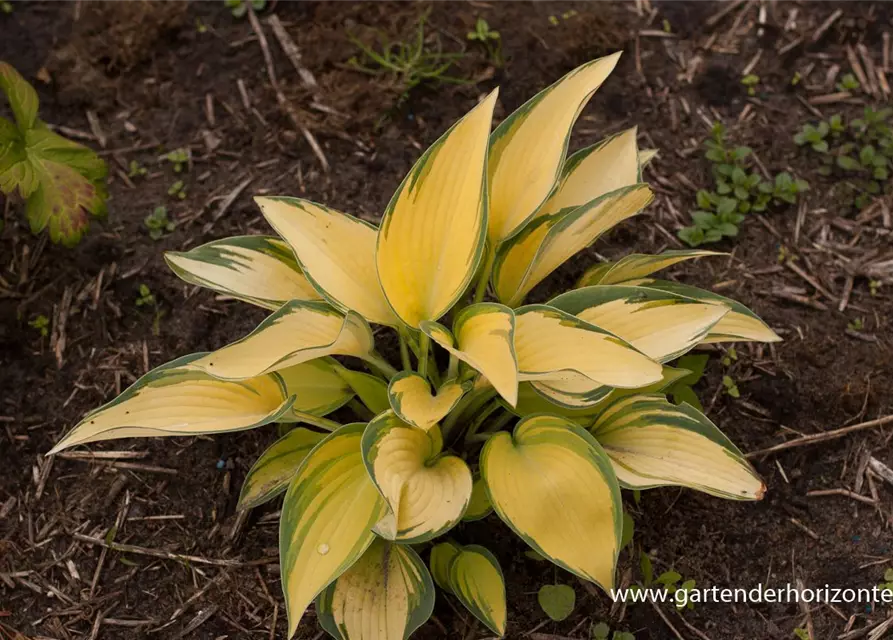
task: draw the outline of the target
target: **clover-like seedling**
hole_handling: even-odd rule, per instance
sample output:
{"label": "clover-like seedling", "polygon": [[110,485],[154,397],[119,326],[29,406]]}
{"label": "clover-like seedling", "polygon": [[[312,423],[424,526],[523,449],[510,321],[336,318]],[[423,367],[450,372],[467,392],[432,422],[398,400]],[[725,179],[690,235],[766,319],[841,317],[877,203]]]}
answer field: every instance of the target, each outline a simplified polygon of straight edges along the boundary
{"label": "clover-like seedling", "polygon": [[189,161],[190,155],[190,151],[184,148],[179,148],[168,153],[163,157],[173,165],[173,169],[175,173],[181,173]]}
{"label": "clover-like seedling", "polygon": [[485,19],[479,17],[476,21],[474,30],[467,33],[466,38],[467,40],[480,43],[485,49],[489,58],[497,68],[502,65],[501,47],[502,43],[499,31],[491,29],[488,23]]}
{"label": "clover-like seedling", "polygon": [[183,180],[176,180],[168,189],[167,194],[170,196],[175,197],[181,200],[186,199],[186,189],[185,184]]}
{"label": "clover-like seedling", "polygon": [[37,331],[41,337],[47,337],[48,335],[50,322],[46,315],[41,314],[28,321],[28,325]]}
{"label": "clover-like seedling", "polygon": [[828,142],[825,140],[830,130],[830,125],[826,122],[822,121],[816,126],[809,124],[805,124],[800,131],[794,137],[794,142],[799,146],[808,145],[815,151],[821,153],[827,153],[829,148]]}
{"label": "clover-like seedling", "polygon": [[146,284],[139,284],[138,295],[135,302],[137,307],[148,306],[154,306],[156,301],[154,295]]}
{"label": "clover-like seedling", "polygon": [[756,92],[756,87],[760,81],[760,77],[754,74],[749,74],[742,77],[740,82],[746,88],[748,96],[754,96]]}
{"label": "clover-like seedling", "polygon": [[836,88],[842,92],[851,92],[859,89],[861,85],[855,76],[851,73],[847,73],[842,76],[841,80],[837,83]]}
{"label": "clover-like seedling", "polygon": [[177,224],[168,218],[167,208],[162,205],[158,205],[144,220],[144,225],[149,231],[149,236],[154,240],[158,240],[163,237],[166,233],[172,232]]}
{"label": "clover-like seedling", "polygon": [[148,169],[135,160],[131,160],[129,164],[128,177],[132,178],[137,177],[142,177],[147,175]]}

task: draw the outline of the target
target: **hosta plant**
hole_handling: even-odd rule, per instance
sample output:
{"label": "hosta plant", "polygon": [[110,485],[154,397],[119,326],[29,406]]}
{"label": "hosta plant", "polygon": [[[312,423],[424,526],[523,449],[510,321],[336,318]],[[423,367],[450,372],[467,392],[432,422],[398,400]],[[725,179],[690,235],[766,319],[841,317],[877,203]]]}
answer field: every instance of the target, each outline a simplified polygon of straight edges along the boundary
{"label": "hosta plant", "polygon": [[[258,459],[246,477],[239,506],[250,509],[284,493],[280,529],[281,574],[291,636],[313,601],[318,622],[336,639],[403,639],[430,617],[437,585],[500,636],[506,632],[506,597],[502,571],[485,538],[470,545],[460,523],[494,514],[543,557],[605,589],[613,587],[623,518],[620,490],[679,485],[731,499],[759,500],[765,486],[739,450],[698,409],[668,402],[662,391],[688,372],[668,364],[701,343],[775,340],[777,335],[742,305],[712,293],[652,276],[661,268],[712,252],[679,251],[653,255],[635,254],[588,270],[577,287],[540,303],[524,302],[533,288],[611,227],[639,213],[653,196],[642,178],[634,128],[566,157],[570,130],[580,110],[617,63],[614,55],[585,64],[535,96],[490,132],[495,90],[428,148],[398,188],[377,227],[317,203],[290,197],[261,197],[256,202],[280,237],[252,236],[218,240],[184,253],[167,253],[168,263],[182,279],[272,311],[252,333],[216,352],[188,355],[149,372],[113,401],[85,417],[54,450],[110,438],[204,434],[247,429],[278,422],[291,428]],[[370,324],[397,332],[401,348],[399,367],[377,352]],[[342,425],[325,415],[358,398],[364,417]]]}
{"label": "hosta plant", "polygon": [[103,216],[106,211],[106,163],[89,148],[69,140],[52,131],[38,116],[38,96],[33,87],[8,63],[0,61],[0,88],[7,98],[14,121],[0,117],[0,192],[9,197],[16,191],[25,202],[27,216],[32,232],[38,233],[47,228],[52,242],[71,246],[76,245],[89,225],[90,216]]}

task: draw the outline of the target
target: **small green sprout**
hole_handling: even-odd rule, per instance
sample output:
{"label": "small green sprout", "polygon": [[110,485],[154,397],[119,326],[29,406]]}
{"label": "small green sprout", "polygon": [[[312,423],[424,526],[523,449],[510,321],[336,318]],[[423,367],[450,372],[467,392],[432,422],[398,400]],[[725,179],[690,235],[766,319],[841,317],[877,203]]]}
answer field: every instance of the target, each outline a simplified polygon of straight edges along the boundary
{"label": "small green sprout", "polygon": [[559,20],[557,16],[551,14],[548,18],[549,23],[553,26],[557,26],[559,24]]}
{"label": "small green sprout", "polygon": [[479,17],[476,21],[474,31],[467,32],[466,39],[473,42],[479,42],[485,49],[489,58],[495,66],[501,67],[503,63],[501,53],[501,49],[502,43],[499,31],[490,29],[489,25],[485,19]]}
{"label": "small green sprout", "polygon": [[722,379],[722,383],[726,393],[730,396],[734,398],[740,398],[740,392],[738,388],[736,383],[732,377],[728,375],[724,375]]}
{"label": "small green sprout", "polygon": [[862,317],[858,317],[847,323],[847,330],[854,331],[858,332],[864,330],[864,321]]}
{"label": "small green sprout", "polygon": [[42,314],[40,314],[28,322],[29,326],[38,331],[41,337],[47,337],[49,332],[49,327],[50,323],[48,317]]}
{"label": "small green sprout", "polygon": [[184,181],[180,180],[177,180],[170,186],[167,192],[169,196],[176,197],[182,200],[186,198],[186,189]]}
{"label": "small green sprout", "polygon": [[869,281],[869,292],[872,297],[876,297],[882,284],[879,280],[871,279]]}
{"label": "small green sprout", "polygon": [[811,640],[807,629],[799,627],[794,629],[794,634],[798,640]]}
{"label": "small green sprout", "polygon": [[248,11],[248,2],[250,1],[251,7],[255,12],[262,11],[266,6],[266,0],[223,0],[225,7],[230,9],[233,17],[238,18],[244,17]]}
{"label": "small green sprout", "polygon": [[721,359],[721,364],[725,367],[731,367],[732,363],[738,360],[738,356],[736,351],[734,347],[729,347],[725,354]]}
{"label": "small green sprout", "polygon": [[147,175],[148,169],[135,160],[131,160],[129,164],[128,177],[132,178],[137,177],[142,177]]}
{"label": "small green sprout", "polygon": [[842,92],[851,92],[860,88],[860,83],[852,73],[846,73],[836,85],[837,89]]}
{"label": "small green sprout", "polygon": [[776,175],[773,181],[763,181],[760,174],[748,167],[753,151],[747,146],[727,147],[725,140],[725,127],[720,123],[714,123],[710,139],[703,143],[706,149],[705,156],[712,164],[716,191],[698,190],[696,197],[698,209],[691,213],[693,225],[677,231],[677,236],[691,246],[695,246],[737,236],[740,224],[747,213],[765,211],[771,203],[796,203],[798,194],[808,189],[807,181],[796,179],[786,172]]}
{"label": "small green sprout", "polygon": [[0,13],[8,15],[13,12],[13,7],[12,3],[7,0],[0,0]]}
{"label": "small green sprout", "polygon": [[824,121],[815,126],[806,123],[800,132],[794,136],[794,142],[799,146],[809,144],[813,150],[822,153],[827,153],[829,148],[828,142],[825,140],[830,130],[830,125]]}
{"label": "small green sprout", "polygon": [[208,31],[208,27],[200,18],[196,17],[195,24],[196,32],[200,34],[204,34]]}
{"label": "small green sprout", "polygon": [[740,81],[742,85],[746,87],[748,96],[754,96],[756,92],[756,86],[759,84],[760,80],[759,76],[753,74],[749,74],[742,77]]}
{"label": "small green sprout", "polygon": [[188,149],[180,148],[167,153],[164,157],[167,161],[173,164],[173,168],[174,172],[181,173],[189,161],[190,154]]}
{"label": "small green sprout", "polygon": [[150,289],[146,284],[139,284],[139,294],[135,303],[137,307],[148,306],[154,306],[156,302],[155,298]]}
{"label": "small green sprout", "polygon": [[[682,581],[682,575],[672,569],[663,573],[655,579],[655,583],[663,585],[669,593],[674,594],[678,592],[686,593],[692,590],[696,585],[696,581],[692,579]],[[676,602],[677,609],[695,609],[695,603],[686,598],[679,597]],[[678,601],[684,599],[684,604]]]}
{"label": "small green sprout", "polygon": [[802,78],[800,72],[795,72],[790,82],[791,86],[795,86],[799,84],[801,82]]}
{"label": "small green sprout", "polygon": [[169,219],[166,207],[162,205],[155,208],[144,220],[144,225],[149,231],[149,236],[154,240],[158,240],[168,233],[173,231],[177,224]]}

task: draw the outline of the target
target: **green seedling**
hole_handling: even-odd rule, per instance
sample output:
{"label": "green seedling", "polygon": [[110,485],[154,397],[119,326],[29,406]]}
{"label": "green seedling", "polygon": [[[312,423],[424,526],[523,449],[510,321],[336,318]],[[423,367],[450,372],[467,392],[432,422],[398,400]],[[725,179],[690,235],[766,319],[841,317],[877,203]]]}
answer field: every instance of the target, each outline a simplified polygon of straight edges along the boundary
{"label": "green seedling", "polygon": [[[683,580],[682,575],[672,569],[663,573],[655,579],[655,583],[662,585],[666,588],[669,593],[674,594],[677,592],[687,593],[696,587],[696,581],[692,579]],[[678,610],[688,609],[690,610],[695,608],[695,603],[688,599],[679,597],[676,602],[676,606]],[[684,600],[684,604],[678,601],[679,600]]]}
{"label": "green seedling", "polygon": [[794,634],[798,640],[811,640],[807,629],[799,627],[794,629]]}
{"label": "green seedling", "polygon": [[851,92],[859,89],[861,85],[854,75],[850,73],[846,73],[836,85],[837,89],[842,92]]}
{"label": "green seedling", "polygon": [[537,599],[543,611],[554,621],[558,622],[564,620],[572,614],[575,607],[576,598],[574,589],[568,585],[564,584],[556,584],[552,585],[545,585],[540,588]]}
{"label": "green seedling", "polygon": [[28,322],[29,326],[38,331],[41,337],[47,337],[49,332],[49,327],[50,323],[48,317],[42,314],[37,316]]}
{"label": "green seedling", "polygon": [[876,297],[882,285],[882,283],[878,280],[871,279],[869,282],[869,292],[872,297]]}
{"label": "green seedling", "polygon": [[499,31],[490,29],[489,24],[482,18],[477,18],[474,31],[467,32],[466,38],[467,40],[480,43],[484,48],[490,61],[497,67],[501,67],[503,63],[501,51],[502,45],[501,37]]}
{"label": "green seedling", "polygon": [[773,181],[763,181],[760,175],[749,167],[752,150],[747,146],[727,147],[725,140],[725,129],[721,123],[714,123],[711,138],[705,141],[705,157],[711,162],[715,183],[715,191],[699,190],[696,197],[698,209],[691,213],[693,225],[677,231],[677,236],[691,246],[695,246],[737,236],[740,224],[748,213],[765,211],[770,204],[794,204],[799,194],[808,189],[808,183],[783,172],[776,175]]}
{"label": "green seedling", "polygon": [[190,154],[188,149],[180,148],[167,153],[164,158],[173,165],[173,169],[175,173],[181,173],[189,161]]}
{"label": "green seedling", "polygon": [[853,204],[858,210],[868,205],[886,189],[893,171],[893,132],[890,125],[893,108],[877,109],[866,107],[861,118],[853,119],[848,125],[839,113],[816,125],[806,124],[795,137],[795,142],[801,146],[807,146],[820,154],[820,175],[840,177],[841,183],[853,193]]}
{"label": "green seedling", "polygon": [[734,362],[738,360],[738,356],[736,351],[734,347],[729,347],[725,354],[721,359],[721,364],[725,367],[730,367]]}
{"label": "green seedling", "polygon": [[2,0],[0,3],[0,13],[7,15],[11,14],[13,11],[13,7],[12,3],[7,0]]}
{"label": "green seedling", "polygon": [[208,30],[208,28],[200,18],[195,18],[195,24],[196,32],[200,34],[205,34]]}
{"label": "green seedling", "polygon": [[365,74],[376,76],[383,75],[391,76],[401,90],[401,96],[399,102],[403,102],[414,88],[424,83],[443,84],[470,84],[470,80],[449,75],[448,72],[457,61],[466,57],[465,53],[452,53],[443,51],[439,38],[426,36],[425,25],[429,11],[426,11],[419,19],[415,27],[415,37],[406,41],[392,40],[382,33],[378,31],[379,48],[370,47],[352,34],[348,34],[348,39],[359,49],[360,55],[351,57],[347,62],[348,67]]}
{"label": "green seedling", "polygon": [[856,331],[856,332],[864,330],[864,321],[862,317],[858,317],[847,323],[847,328],[851,331]]}
{"label": "green seedling", "polygon": [[830,130],[830,125],[824,121],[815,126],[810,124],[806,124],[802,127],[801,131],[794,136],[794,142],[799,146],[808,145],[815,151],[821,153],[827,153],[829,148],[828,142],[825,140]]}
{"label": "green seedling", "polygon": [[726,393],[730,396],[734,398],[740,398],[740,392],[735,381],[732,377],[728,375],[724,375],[722,379],[722,383]]}
{"label": "green seedling", "polygon": [[174,197],[178,198],[182,200],[186,198],[186,189],[184,181],[180,180],[177,180],[170,186],[167,192],[168,195]]}
{"label": "green seedling", "polygon": [[174,222],[169,219],[166,207],[162,206],[157,206],[144,220],[144,225],[149,231],[150,238],[154,240],[158,240],[168,233],[173,231],[176,225]]}
{"label": "green seedling", "polygon": [[148,169],[135,160],[131,160],[129,164],[128,177],[133,178],[146,176],[148,173]]}
{"label": "green seedling", "polygon": [[266,0],[224,0],[225,7],[230,9],[232,16],[236,18],[242,18],[247,14],[249,2],[250,2],[251,8],[256,12],[262,11],[266,6]]}
{"label": "green seedling", "polygon": [[150,306],[154,306],[156,302],[155,298],[150,289],[146,284],[139,284],[139,294],[135,303],[137,307]]}
{"label": "green seedling", "polygon": [[777,257],[777,261],[779,264],[783,264],[787,262],[794,262],[798,260],[798,256],[797,256],[792,252],[784,245],[779,245],[778,250]]}
{"label": "green seedling", "polygon": [[742,77],[740,81],[743,86],[746,87],[747,94],[750,96],[754,96],[756,92],[756,86],[759,84],[760,80],[759,76],[753,74],[749,74]]}
{"label": "green seedling", "polygon": [[795,72],[792,77],[790,82],[791,86],[795,86],[797,85],[801,82],[802,78],[800,72]]}

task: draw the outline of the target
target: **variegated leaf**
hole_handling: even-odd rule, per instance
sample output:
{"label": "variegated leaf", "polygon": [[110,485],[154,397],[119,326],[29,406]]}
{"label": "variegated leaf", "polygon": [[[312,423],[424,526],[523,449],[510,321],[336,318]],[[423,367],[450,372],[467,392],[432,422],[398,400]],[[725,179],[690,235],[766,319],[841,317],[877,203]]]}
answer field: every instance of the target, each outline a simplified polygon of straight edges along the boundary
{"label": "variegated leaf", "polygon": [[431,616],[435,600],[434,583],[425,565],[411,547],[376,539],[359,560],[318,596],[316,611],[320,625],[334,638],[341,640],[401,640],[407,638]]}
{"label": "variegated leaf", "polygon": [[434,427],[427,432],[404,423],[391,411],[387,411],[370,422],[363,436],[362,444],[363,456],[368,472],[390,508],[390,512],[375,527],[375,531],[384,538],[407,543],[414,543],[433,539],[453,527],[461,518],[470,499],[473,482],[471,472],[465,462],[456,456],[442,453],[442,441],[439,427]]}
{"label": "variegated leaf", "polygon": [[388,304],[377,278],[375,256],[377,229],[370,224],[354,217],[309,201],[291,197],[260,197],[255,199],[267,220],[291,246],[308,279],[321,295],[343,312],[353,310],[371,322],[396,326],[399,322]]}
{"label": "variegated leaf", "polygon": [[426,432],[433,427],[454,408],[464,394],[464,387],[455,381],[448,381],[438,389],[436,395],[432,395],[430,386],[427,380],[419,374],[411,372],[402,372],[391,380],[388,389],[389,405],[399,419]]}
{"label": "variegated leaf", "polygon": [[118,438],[192,435],[244,430],[270,423],[280,419],[291,407],[295,397],[288,397],[282,380],[277,375],[265,375],[236,382],[217,380],[194,366],[205,354],[198,353],[182,357],[154,369],[139,379],[115,399],[87,415],[51,450],[51,454],[78,444]]}
{"label": "variegated leaf", "polygon": [[175,274],[188,283],[208,288],[224,295],[268,309],[275,310],[290,300],[315,300],[321,298],[305,277],[287,244],[276,238],[265,236],[240,236],[213,241],[185,252],[168,252],[164,254],[166,262]]}
{"label": "variegated leaf", "polygon": [[245,478],[240,495],[237,508],[243,510],[258,506],[270,500],[285,491],[307,454],[324,438],[325,434],[312,431],[301,426],[291,430],[265,450],[252,466]]}
{"label": "variegated leaf", "polygon": [[667,485],[677,485],[697,489],[720,497],[744,500],[757,500],[762,498],[765,486],[751,465],[730,440],[701,412],[687,404],[675,405],[659,395],[638,395],[621,399],[608,406],[591,427],[593,433],[610,458],[619,481],[628,488],[641,489]]}
{"label": "variegated leaf", "polygon": [[215,377],[223,379],[243,379],[286,368],[328,355],[348,355],[363,358],[369,358],[374,347],[371,329],[362,317],[352,312],[344,316],[324,302],[291,301],[267,318],[249,335],[198,360],[193,364]]}

